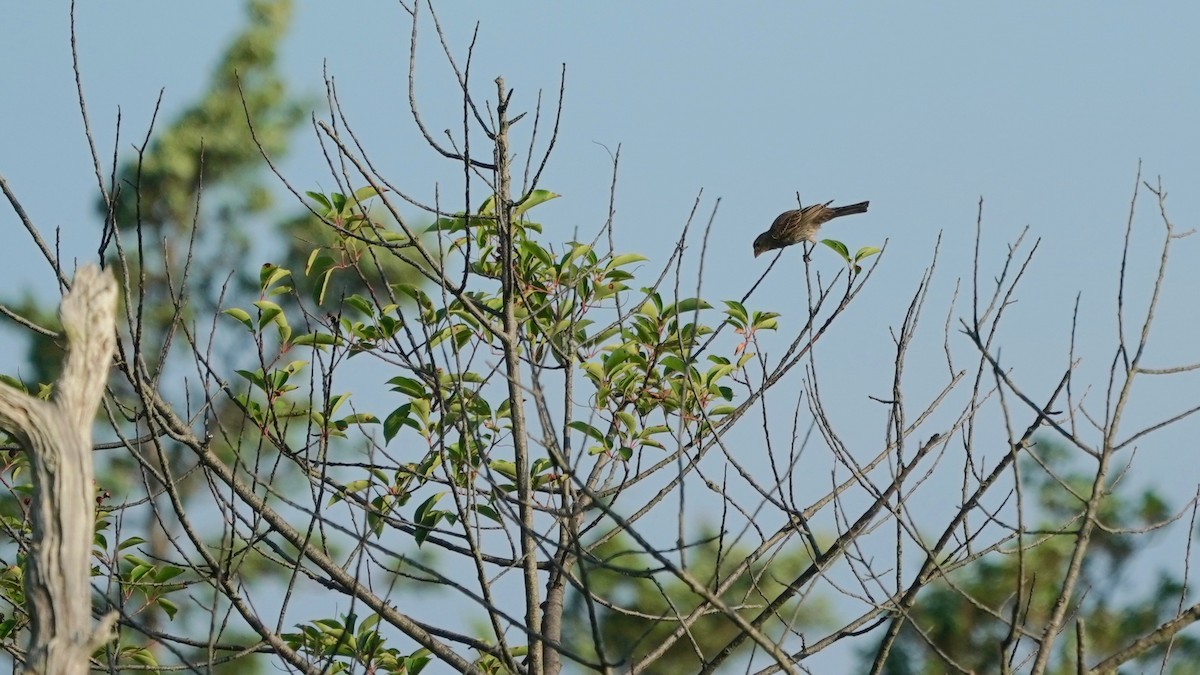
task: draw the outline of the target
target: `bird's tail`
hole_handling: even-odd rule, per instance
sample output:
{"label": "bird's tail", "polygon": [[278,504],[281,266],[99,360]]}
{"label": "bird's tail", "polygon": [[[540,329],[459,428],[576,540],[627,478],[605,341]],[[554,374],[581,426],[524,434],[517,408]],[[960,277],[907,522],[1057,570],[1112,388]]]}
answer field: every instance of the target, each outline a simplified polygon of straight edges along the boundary
{"label": "bird's tail", "polygon": [[868,211],[869,201],[864,201],[854,204],[831,208],[831,219],[848,215],[864,213]]}

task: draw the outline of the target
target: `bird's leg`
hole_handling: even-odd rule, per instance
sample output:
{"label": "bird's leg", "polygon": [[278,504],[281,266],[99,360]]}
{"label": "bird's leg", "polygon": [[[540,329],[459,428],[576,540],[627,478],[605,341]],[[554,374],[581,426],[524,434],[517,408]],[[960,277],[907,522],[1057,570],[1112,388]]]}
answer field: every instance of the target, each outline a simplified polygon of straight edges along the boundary
{"label": "bird's leg", "polygon": [[803,262],[807,263],[811,262],[811,254],[812,246],[806,242],[802,244],[804,249]]}

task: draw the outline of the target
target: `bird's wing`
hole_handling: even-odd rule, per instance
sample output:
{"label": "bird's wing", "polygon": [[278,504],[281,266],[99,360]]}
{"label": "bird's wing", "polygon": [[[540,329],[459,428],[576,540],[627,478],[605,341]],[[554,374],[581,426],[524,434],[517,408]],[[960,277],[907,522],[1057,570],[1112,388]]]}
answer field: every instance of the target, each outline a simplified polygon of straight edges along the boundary
{"label": "bird's wing", "polygon": [[782,213],[774,220],[769,229],[771,236],[777,240],[781,239],[781,235],[785,234],[788,230],[789,224],[794,218],[798,218],[801,214],[801,210],[790,210]]}
{"label": "bird's wing", "polygon": [[829,207],[834,200],[830,200],[822,204],[815,204],[808,207],[803,210],[802,214],[808,222],[815,226],[819,226],[832,218],[832,211]]}

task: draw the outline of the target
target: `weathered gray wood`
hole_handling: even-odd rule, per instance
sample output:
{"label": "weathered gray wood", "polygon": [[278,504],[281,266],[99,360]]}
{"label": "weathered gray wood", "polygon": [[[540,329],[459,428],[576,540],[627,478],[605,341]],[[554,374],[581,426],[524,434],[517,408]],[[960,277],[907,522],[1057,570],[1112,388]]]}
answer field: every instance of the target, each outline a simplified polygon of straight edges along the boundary
{"label": "weathered gray wood", "polygon": [[114,328],[117,287],[112,275],[91,265],[78,269],[73,287],[64,298],[60,312],[68,345],[66,363],[50,403],[0,384],[0,427],[14,436],[28,454],[33,483],[31,505],[32,539],[24,575],[32,632],[24,673],[73,675],[87,673],[90,654],[111,637],[116,614],[109,614],[92,628],[90,569],[95,513],[95,493],[91,427],[103,393],[115,344]]}

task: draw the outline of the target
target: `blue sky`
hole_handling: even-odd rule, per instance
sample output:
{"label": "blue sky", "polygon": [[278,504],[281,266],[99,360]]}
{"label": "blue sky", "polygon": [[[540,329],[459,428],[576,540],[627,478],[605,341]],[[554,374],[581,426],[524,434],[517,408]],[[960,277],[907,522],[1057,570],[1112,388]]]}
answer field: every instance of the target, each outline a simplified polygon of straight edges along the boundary
{"label": "blue sky", "polygon": [[[720,198],[704,290],[711,299],[740,297],[770,260],[751,257],[751,240],[800,195],[806,202],[872,200],[870,213],[834,223],[824,233],[856,247],[890,241],[881,269],[820,354],[836,420],[882,430],[881,411],[864,397],[890,390],[891,337],[942,232],[942,256],[911,377],[917,391],[933,391],[941,348],[941,326],[956,277],[969,278],[978,200],[984,198],[984,279],[992,278],[1010,242],[1026,224],[1042,242],[1003,337],[1005,363],[1039,395],[1061,376],[1073,301],[1081,293],[1081,379],[1100,387],[1113,350],[1115,280],[1135,169],[1142,159],[1146,178],[1164,177],[1170,213],[1181,230],[1200,222],[1200,137],[1196,3],[1016,3],[987,7],[974,3],[444,3],[439,9],[450,46],[461,56],[477,21],[481,31],[474,65],[476,94],[491,95],[496,74],[516,90],[516,108],[530,107],[540,88],[553,101],[562,63],[568,67],[562,136],[543,185],[565,196],[539,210],[543,220],[565,231],[591,231],[605,219],[610,149],[623,148],[617,198],[618,244],[664,261],[699,190],[704,189],[703,214]],[[6,8],[7,37],[0,44],[0,84],[8,96],[0,114],[0,170],[42,228],[63,227],[67,252],[84,257],[95,252],[94,182],[75,101],[65,3],[10,3]],[[110,155],[117,106],[124,115],[124,150],[142,134],[162,86],[167,117],[203,89],[209,70],[243,17],[238,3],[143,3],[80,3],[79,39],[89,111],[103,156]],[[345,4],[300,2],[282,64],[293,88],[319,95],[323,61],[338,81],[345,109],[386,175],[428,197],[434,178],[452,180],[458,169],[440,165],[419,140],[407,111],[408,16],[393,2]],[[1199,360],[1197,237],[1179,241],[1149,363],[1161,367]],[[1172,443],[1147,442],[1130,479],[1162,486],[1180,502],[1193,491],[1199,475],[1179,456],[1196,452],[1190,432]],[[421,37],[419,81],[422,111],[434,130],[457,126],[457,104],[429,24]],[[0,210],[8,262],[2,283],[50,294],[55,286],[8,208]],[[784,313],[785,328],[800,322],[802,277],[799,252],[789,251],[755,303]],[[1144,193],[1131,268],[1133,300],[1144,300],[1162,233]],[[1146,383],[1137,418],[1147,422],[1195,404],[1195,379]],[[301,134],[283,168],[300,187],[331,187],[312,136]],[[823,249],[813,259],[826,274],[838,269],[836,256]]]}

